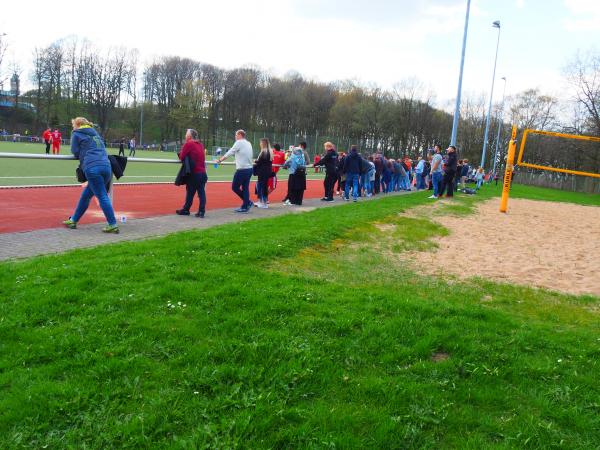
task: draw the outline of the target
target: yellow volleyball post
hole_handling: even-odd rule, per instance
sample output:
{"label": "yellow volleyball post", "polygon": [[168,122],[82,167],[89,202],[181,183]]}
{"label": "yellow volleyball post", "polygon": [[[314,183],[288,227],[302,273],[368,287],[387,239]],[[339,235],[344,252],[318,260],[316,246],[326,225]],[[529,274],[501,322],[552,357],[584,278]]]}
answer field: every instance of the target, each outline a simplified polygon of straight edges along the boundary
{"label": "yellow volleyball post", "polygon": [[509,195],[511,184],[512,177],[514,166],[513,167],[516,150],[516,141],[517,129],[516,125],[513,125],[511,139],[509,145],[506,163],[506,167],[503,186],[503,189],[500,207],[500,212],[507,213],[507,208]]}

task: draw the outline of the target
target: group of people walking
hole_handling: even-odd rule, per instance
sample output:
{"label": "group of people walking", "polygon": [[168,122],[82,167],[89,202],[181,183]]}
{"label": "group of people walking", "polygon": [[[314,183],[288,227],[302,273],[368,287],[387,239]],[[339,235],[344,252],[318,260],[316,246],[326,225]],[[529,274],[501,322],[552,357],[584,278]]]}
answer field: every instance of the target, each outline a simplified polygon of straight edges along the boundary
{"label": "group of people walking", "polygon": [[[429,151],[426,158],[419,157],[416,164],[408,157],[397,159],[386,158],[381,152],[362,156],[355,145],[351,146],[348,153],[338,153],[333,143],[325,142],[323,155],[315,159],[314,168],[325,170],[323,202],[332,202],[336,193],[347,201],[379,194],[392,192],[428,189],[434,190],[430,198],[440,198],[444,193],[451,198],[460,183],[464,183],[471,170],[467,160],[457,160],[456,147],[449,146],[444,157],[439,144]],[[279,171],[285,168],[288,173],[287,194],[284,199],[284,205],[302,205],[306,182],[306,174],[310,161],[304,141],[291,148],[291,153],[285,154],[278,143],[271,144],[268,138],[260,139],[258,157],[254,159],[252,144],[247,140],[245,130],[238,130],[235,134],[235,144],[213,163],[220,164],[230,157],[234,157],[235,167],[231,188],[241,201],[241,205],[235,209],[236,213],[247,213],[255,206],[261,209],[269,208],[269,195],[277,188]],[[118,234],[119,230],[108,191],[112,177],[111,165],[104,142],[87,119],[78,117],[72,120],[73,130],[71,142],[71,152],[80,160],[80,169],[87,181],[73,215],[62,223],[69,228],[76,228],[78,222],[87,209],[92,196],[96,196],[108,223],[103,232]],[[198,196],[199,204],[195,217],[204,218],[206,211],[206,184],[208,180],[206,168],[206,150],[195,129],[187,129],[184,141],[178,156],[182,164],[177,184],[185,184],[186,192],[183,206],[175,211],[177,215],[190,216],[194,198]],[[256,203],[251,200],[250,183],[253,176],[257,177],[255,191]],[[477,177],[478,187],[482,184]]]}

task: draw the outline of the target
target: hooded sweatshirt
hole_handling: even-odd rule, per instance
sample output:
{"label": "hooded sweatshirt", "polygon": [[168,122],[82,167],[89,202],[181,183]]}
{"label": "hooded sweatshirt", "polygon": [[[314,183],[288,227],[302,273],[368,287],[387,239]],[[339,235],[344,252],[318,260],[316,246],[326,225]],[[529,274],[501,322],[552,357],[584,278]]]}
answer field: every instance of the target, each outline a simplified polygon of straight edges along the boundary
{"label": "hooded sweatshirt", "polygon": [[84,172],[92,167],[101,166],[111,167],[103,141],[98,134],[92,127],[84,125],[78,129],[73,131],[71,138],[71,151],[76,158],[80,161],[81,167]]}
{"label": "hooded sweatshirt", "polygon": [[361,174],[361,157],[356,150],[351,150],[347,156],[344,163],[344,172],[348,174]]}
{"label": "hooded sweatshirt", "polygon": [[285,163],[284,166],[289,168],[289,174],[292,175],[300,168],[305,168],[306,163],[304,157],[302,147],[295,147],[292,154]]}

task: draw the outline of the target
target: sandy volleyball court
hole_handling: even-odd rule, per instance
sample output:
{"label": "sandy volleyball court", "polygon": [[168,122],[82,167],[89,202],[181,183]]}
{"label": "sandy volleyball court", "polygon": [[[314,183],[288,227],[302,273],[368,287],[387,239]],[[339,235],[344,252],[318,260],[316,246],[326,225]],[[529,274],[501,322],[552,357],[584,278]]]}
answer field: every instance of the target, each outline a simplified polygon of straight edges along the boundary
{"label": "sandy volleyball court", "polygon": [[447,271],[462,278],[474,276],[479,276],[501,281],[546,288],[574,294],[592,294],[600,297],[600,207],[516,199],[510,199],[508,214],[498,213],[499,199],[493,199],[479,205],[476,214],[462,217],[442,216],[435,219],[450,230],[450,235],[436,240],[440,248],[433,252],[422,252],[415,255],[417,265]]}

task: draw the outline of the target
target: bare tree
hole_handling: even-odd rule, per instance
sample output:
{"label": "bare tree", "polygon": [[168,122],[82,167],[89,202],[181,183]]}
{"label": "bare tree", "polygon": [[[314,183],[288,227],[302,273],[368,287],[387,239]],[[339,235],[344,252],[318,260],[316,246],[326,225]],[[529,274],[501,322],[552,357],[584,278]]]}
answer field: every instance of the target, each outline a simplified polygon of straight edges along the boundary
{"label": "bare tree", "polygon": [[600,136],[600,50],[591,50],[583,54],[579,53],[569,62],[565,68],[565,74],[568,81],[575,90],[575,100],[582,105],[583,105],[587,113],[589,131]]}

